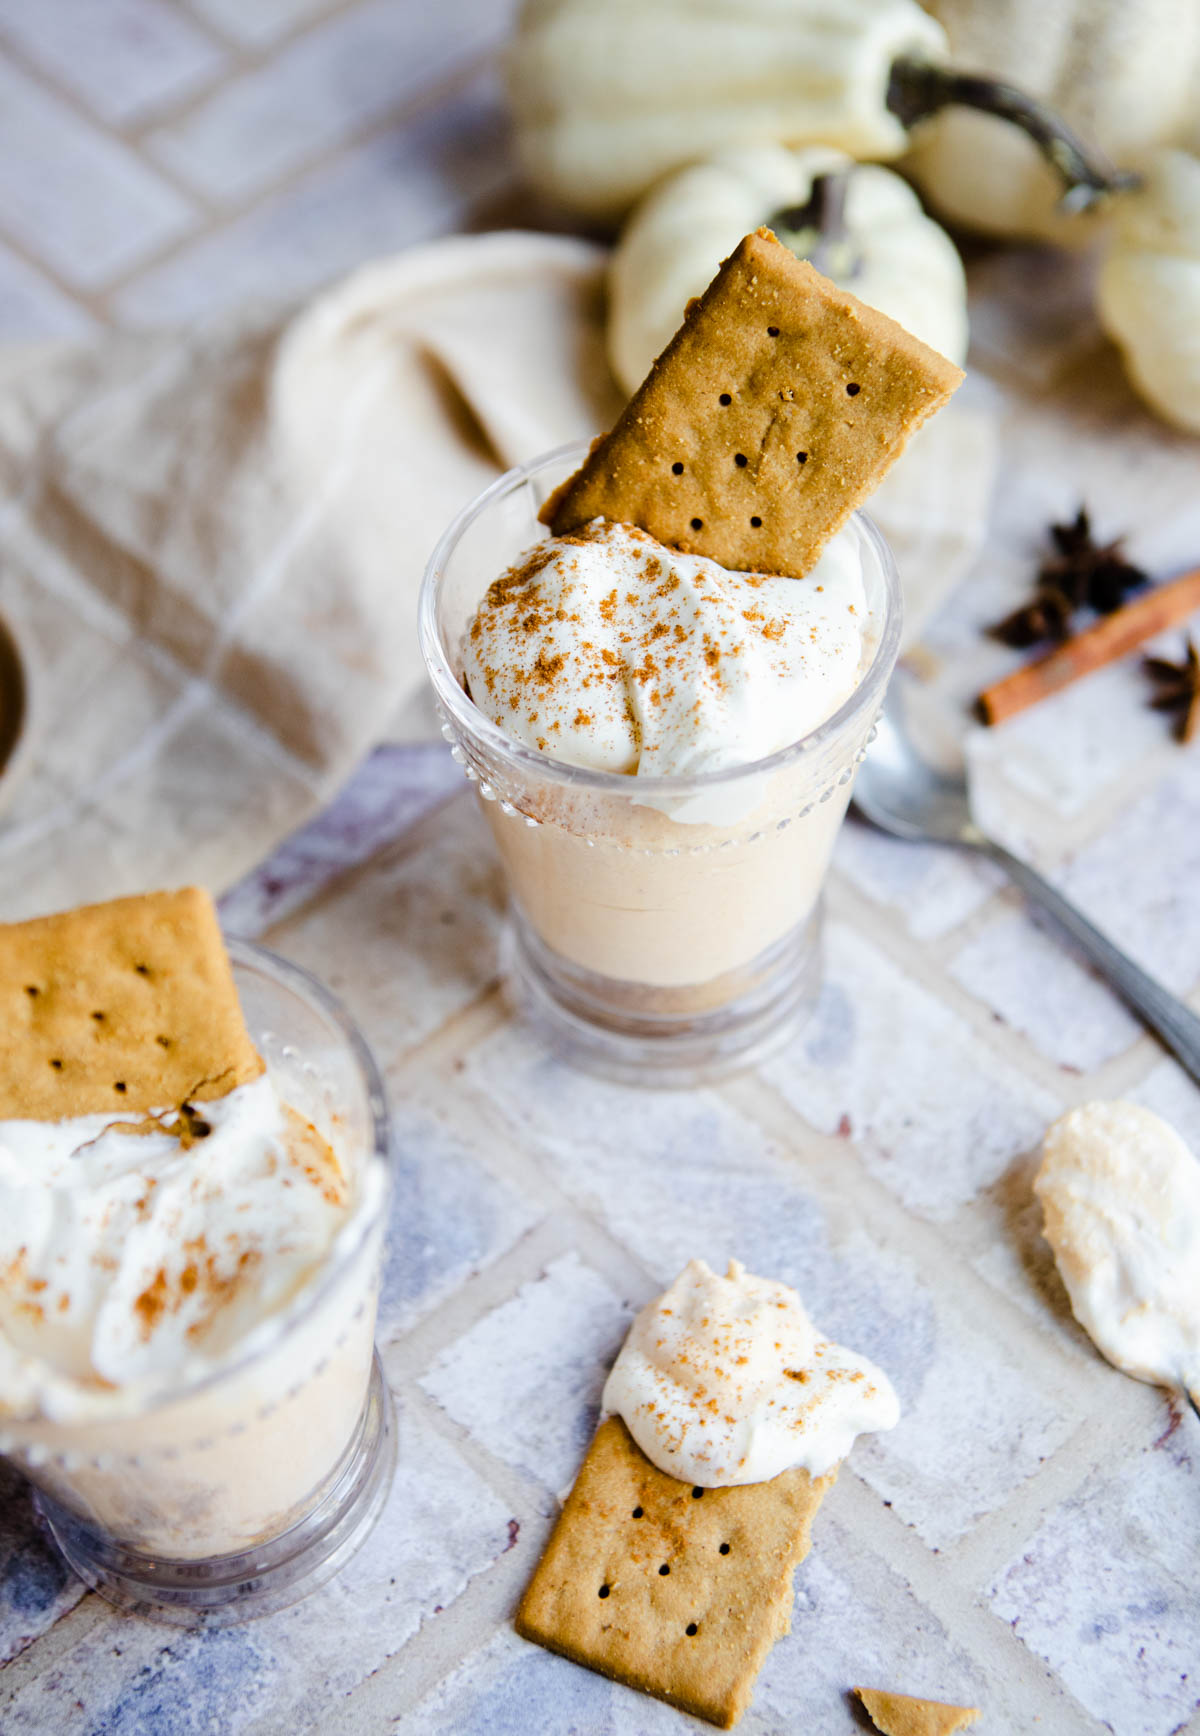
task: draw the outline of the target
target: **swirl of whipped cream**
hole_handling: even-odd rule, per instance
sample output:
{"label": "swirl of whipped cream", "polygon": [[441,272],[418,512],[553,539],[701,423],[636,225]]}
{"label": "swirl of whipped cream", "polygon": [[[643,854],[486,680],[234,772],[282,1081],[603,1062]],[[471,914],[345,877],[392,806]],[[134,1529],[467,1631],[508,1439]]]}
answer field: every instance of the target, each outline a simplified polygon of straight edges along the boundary
{"label": "swirl of whipped cream", "polygon": [[1173,1128],[1147,1108],[1125,1101],[1097,1101],[1073,1109],[1054,1122],[1045,1134],[1042,1163],[1033,1185],[1043,1209],[1045,1230],[1077,1318],[1106,1358],[1124,1372],[1148,1383],[1185,1388],[1200,1403],[1200,1164]]}
{"label": "swirl of whipped cream", "polygon": [[858,549],[850,536],[834,537],[810,575],[800,580],[726,570],[713,560],[673,551],[634,527],[596,519],[574,535],[547,539],[491,585],[466,632],[461,659],[471,699],[506,734],[566,764],[646,778],[704,774],[749,764],[795,742],[833,714],[854,692],[867,662],[870,619]]}
{"label": "swirl of whipped cream", "polygon": [[846,1455],[858,1433],[892,1428],[899,1419],[898,1401],[886,1375],[867,1360],[820,1336],[794,1290],[785,1284],[748,1275],[736,1260],[722,1279],[699,1259],[691,1261],[668,1290],[640,1311],[604,1387],[603,1409],[620,1415],[646,1456],[665,1473],[700,1487],[723,1487],[767,1481],[798,1466],[821,1477]]}
{"label": "swirl of whipped cream", "polygon": [[289,1303],[324,1261],[351,1212],[350,1188],[326,1142],[280,1100],[266,1074],[171,1120],[90,1115],[57,1122],[0,1121],[0,1418],[43,1414],[61,1419],[102,1408],[120,1394],[162,1385],[177,1386],[221,1361]]}

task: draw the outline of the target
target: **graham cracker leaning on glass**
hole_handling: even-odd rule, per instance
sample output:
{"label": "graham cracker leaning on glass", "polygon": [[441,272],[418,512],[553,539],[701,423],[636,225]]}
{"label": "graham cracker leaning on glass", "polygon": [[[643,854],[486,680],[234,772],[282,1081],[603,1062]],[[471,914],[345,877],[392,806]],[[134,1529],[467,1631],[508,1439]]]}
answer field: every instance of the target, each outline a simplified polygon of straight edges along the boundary
{"label": "graham cracker leaning on glass", "polygon": [[644,1456],[619,1417],[602,1422],[515,1619],[518,1632],[526,1638],[723,1728],[733,1726],[750,1702],[754,1679],[776,1639],[790,1630],[793,1570],[808,1552],[812,1519],[834,1476],[813,1480],[804,1470],[789,1471],[766,1483],[700,1491],[660,1471]]}
{"label": "graham cracker leaning on glass", "polygon": [[974,1722],[980,1716],[978,1708],[959,1706],[896,1694],[889,1691],[858,1688],[854,1689],[881,1736],[951,1736]]}
{"label": "graham cracker leaning on glass", "polygon": [[764,229],[745,237],[698,301],[608,435],[597,440],[583,466],[548,499],[539,516],[559,536],[597,517],[639,526],[665,545],[712,558],[729,569],[801,577],[811,569],[826,543],[883,478],[913,432],[948,399],[964,377],[961,370],[889,318],[835,287]]}
{"label": "graham cracker leaning on glass", "polygon": [[132,1113],[169,1109],[189,1100],[210,1100],[259,1075],[264,1068],[246,1029],[212,900],[206,892],[193,888],[133,897],[0,927],[0,1118],[53,1120],[110,1110]]}

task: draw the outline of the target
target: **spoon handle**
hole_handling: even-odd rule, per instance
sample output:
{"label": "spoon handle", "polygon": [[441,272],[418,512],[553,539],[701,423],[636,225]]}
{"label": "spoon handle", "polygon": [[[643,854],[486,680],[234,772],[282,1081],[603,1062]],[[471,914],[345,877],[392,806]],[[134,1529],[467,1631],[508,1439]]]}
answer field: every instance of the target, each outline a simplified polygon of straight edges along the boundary
{"label": "spoon handle", "polygon": [[1066,930],[1100,972],[1165,1043],[1196,1082],[1200,1083],[1200,1017],[1139,967],[1033,868],[991,840],[986,840],[985,851],[995,861]]}

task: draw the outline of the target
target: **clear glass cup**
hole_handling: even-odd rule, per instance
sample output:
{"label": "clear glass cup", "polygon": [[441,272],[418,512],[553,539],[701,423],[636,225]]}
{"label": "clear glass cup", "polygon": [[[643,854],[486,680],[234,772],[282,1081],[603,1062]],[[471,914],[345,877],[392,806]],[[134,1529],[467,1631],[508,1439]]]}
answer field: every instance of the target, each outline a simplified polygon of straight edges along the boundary
{"label": "clear glass cup", "polygon": [[489,584],[548,532],[536,516],[547,496],[581,464],[588,448],[580,442],[508,472],[457,517],[431,556],[419,603],[420,638],[446,738],[477,788],[507,875],[512,905],[505,963],[516,997],[550,1044],[576,1063],[616,1078],[686,1085],[762,1058],[797,1029],[815,1002],[819,978],[820,900],[831,851],[897,655],[901,623],[900,585],[888,546],[870,519],[856,512],[842,533],[857,543],[873,626],[870,662],[851,698],[817,729],[768,757],[731,770],[691,777],[645,778],[573,768],[509,737],[472,704],[463,688],[460,649],[468,623]]}
{"label": "clear glass cup", "polygon": [[118,1606],[183,1625],[222,1625],[286,1607],[332,1576],[364,1540],[382,1509],[396,1461],[392,1403],[372,1344],[390,1173],[387,1114],[382,1084],[365,1042],[340,1005],[306,972],[255,946],[232,939],[229,949],[246,1022],[281,1099],[314,1124],[336,1153],[351,1182],[352,1212],[324,1267],[225,1367],[150,1404],[76,1424],[41,1419],[0,1423],[0,1450],[36,1484],[38,1508],[70,1565],[84,1581]]}

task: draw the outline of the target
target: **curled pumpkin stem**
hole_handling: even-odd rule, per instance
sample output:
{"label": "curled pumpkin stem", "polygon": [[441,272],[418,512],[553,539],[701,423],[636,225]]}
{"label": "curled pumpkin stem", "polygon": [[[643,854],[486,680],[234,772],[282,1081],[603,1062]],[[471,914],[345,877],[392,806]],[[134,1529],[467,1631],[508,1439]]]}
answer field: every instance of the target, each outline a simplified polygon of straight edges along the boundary
{"label": "curled pumpkin stem", "polygon": [[849,177],[855,165],[849,165],[814,177],[808,199],[802,204],[782,209],[768,218],[767,225],[801,257],[805,258],[819,271],[842,282],[853,279],[860,272],[862,261],[847,225],[846,204]]}
{"label": "curled pumpkin stem", "polygon": [[1063,182],[1064,193],[1059,207],[1069,214],[1091,210],[1115,193],[1139,186],[1140,177],[1113,167],[1102,154],[1087,145],[1054,111],[1009,83],[983,75],[971,74],[917,59],[902,57],[892,65],[886,106],[908,129],[952,106],[962,106],[999,117],[1018,127],[1029,137]]}

